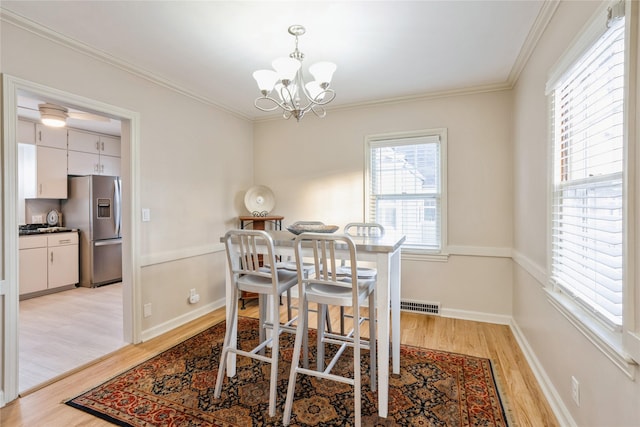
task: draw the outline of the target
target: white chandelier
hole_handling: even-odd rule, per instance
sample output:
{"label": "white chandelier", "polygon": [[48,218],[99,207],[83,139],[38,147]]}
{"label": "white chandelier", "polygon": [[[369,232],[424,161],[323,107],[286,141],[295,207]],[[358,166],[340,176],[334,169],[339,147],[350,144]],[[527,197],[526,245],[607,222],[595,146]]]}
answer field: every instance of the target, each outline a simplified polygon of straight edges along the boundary
{"label": "white chandelier", "polygon": [[[336,65],[330,62],[319,62],[309,66],[309,71],[316,80],[304,84],[301,67],[304,54],[298,50],[298,37],[306,33],[306,29],[301,25],[293,25],[288,28],[288,32],[295,37],[295,49],[289,56],[275,59],[271,64],[275,70],[258,70],[252,74],[257,83],[262,95],[255,100],[254,104],[259,110],[267,112],[273,111],[279,108],[283,109],[283,117],[288,120],[292,115],[299,121],[307,111],[311,111],[317,116],[321,118],[327,114],[323,106],[335,99],[335,92],[329,87]],[[274,89],[279,99],[269,96]]]}

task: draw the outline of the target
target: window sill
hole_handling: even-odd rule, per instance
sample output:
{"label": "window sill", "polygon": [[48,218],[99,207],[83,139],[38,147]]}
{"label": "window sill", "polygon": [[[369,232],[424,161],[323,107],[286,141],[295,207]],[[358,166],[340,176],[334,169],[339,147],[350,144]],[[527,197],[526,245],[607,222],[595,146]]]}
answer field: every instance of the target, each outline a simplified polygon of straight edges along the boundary
{"label": "window sill", "polygon": [[611,331],[580,308],[571,302],[570,298],[549,288],[545,288],[549,302],[600,351],[606,356],[632,380],[635,380],[636,364],[626,352],[624,352],[622,341],[622,333]]}

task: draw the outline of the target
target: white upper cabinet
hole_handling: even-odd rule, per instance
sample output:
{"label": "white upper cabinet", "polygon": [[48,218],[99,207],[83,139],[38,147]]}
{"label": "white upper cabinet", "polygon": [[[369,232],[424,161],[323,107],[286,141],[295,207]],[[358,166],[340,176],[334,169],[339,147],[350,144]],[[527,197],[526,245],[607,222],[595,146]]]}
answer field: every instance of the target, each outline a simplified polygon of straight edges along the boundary
{"label": "white upper cabinet", "polygon": [[20,211],[19,222],[24,224],[24,199],[31,198],[62,199],[67,198],[67,129],[46,127],[38,123],[24,120],[18,120],[17,138],[18,146],[18,192]]}
{"label": "white upper cabinet", "polygon": [[36,145],[67,150],[67,128],[64,127],[60,128],[49,127],[38,123],[35,125],[36,129]]}
{"label": "white upper cabinet", "polygon": [[68,175],[89,175],[91,174],[120,176],[120,138],[113,137],[75,130],[69,128],[68,137]]}
{"label": "white upper cabinet", "polygon": [[36,198],[59,199],[67,199],[67,151],[55,148],[38,146],[36,154],[36,180],[37,184],[36,193]]}
{"label": "white upper cabinet", "polygon": [[100,154],[110,156],[117,157],[121,157],[121,145],[120,138],[106,136],[100,135]]}

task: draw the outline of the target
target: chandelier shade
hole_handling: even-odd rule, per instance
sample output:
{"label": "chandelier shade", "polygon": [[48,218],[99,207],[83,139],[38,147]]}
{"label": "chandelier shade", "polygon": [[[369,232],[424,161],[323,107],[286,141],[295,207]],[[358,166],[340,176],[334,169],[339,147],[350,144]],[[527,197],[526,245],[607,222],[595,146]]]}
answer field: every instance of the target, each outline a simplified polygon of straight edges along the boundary
{"label": "chandelier shade", "polygon": [[[309,72],[315,80],[305,83],[303,75],[302,64],[304,54],[298,50],[298,37],[307,32],[302,25],[291,25],[287,31],[295,37],[295,50],[287,57],[279,57],[272,62],[273,70],[257,70],[252,74],[262,95],[255,100],[254,104],[259,110],[269,112],[279,109],[283,110],[283,117],[287,119],[294,116],[298,122],[306,112],[311,111],[317,116],[322,118],[327,114],[323,106],[335,99],[335,92],[329,88],[333,75],[337,67],[334,63],[324,61],[318,62],[309,67]],[[271,95],[275,90],[277,98]]]}

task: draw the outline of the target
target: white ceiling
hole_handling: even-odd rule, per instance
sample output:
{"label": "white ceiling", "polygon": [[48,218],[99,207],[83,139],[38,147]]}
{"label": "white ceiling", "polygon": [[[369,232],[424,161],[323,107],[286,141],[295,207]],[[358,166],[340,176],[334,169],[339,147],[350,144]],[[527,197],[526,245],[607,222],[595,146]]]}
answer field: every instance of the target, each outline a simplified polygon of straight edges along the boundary
{"label": "white ceiling", "polygon": [[286,31],[291,24],[303,24],[308,32],[300,38],[299,48],[305,55],[304,70],[318,60],[330,60],[338,65],[332,85],[338,95],[329,107],[358,104],[489,86],[507,86],[512,83],[521,52],[526,49],[544,1],[506,0],[432,1],[57,1],[1,1],[0,7],[101,52],[105,57],[162,80],[182,90],[247,118],[254,119],[266,116],[254,107],[254,100],[259,93],[251,72],[269,67],[272,60],[280,56],[286,56],[294,49],[294,38]]}

